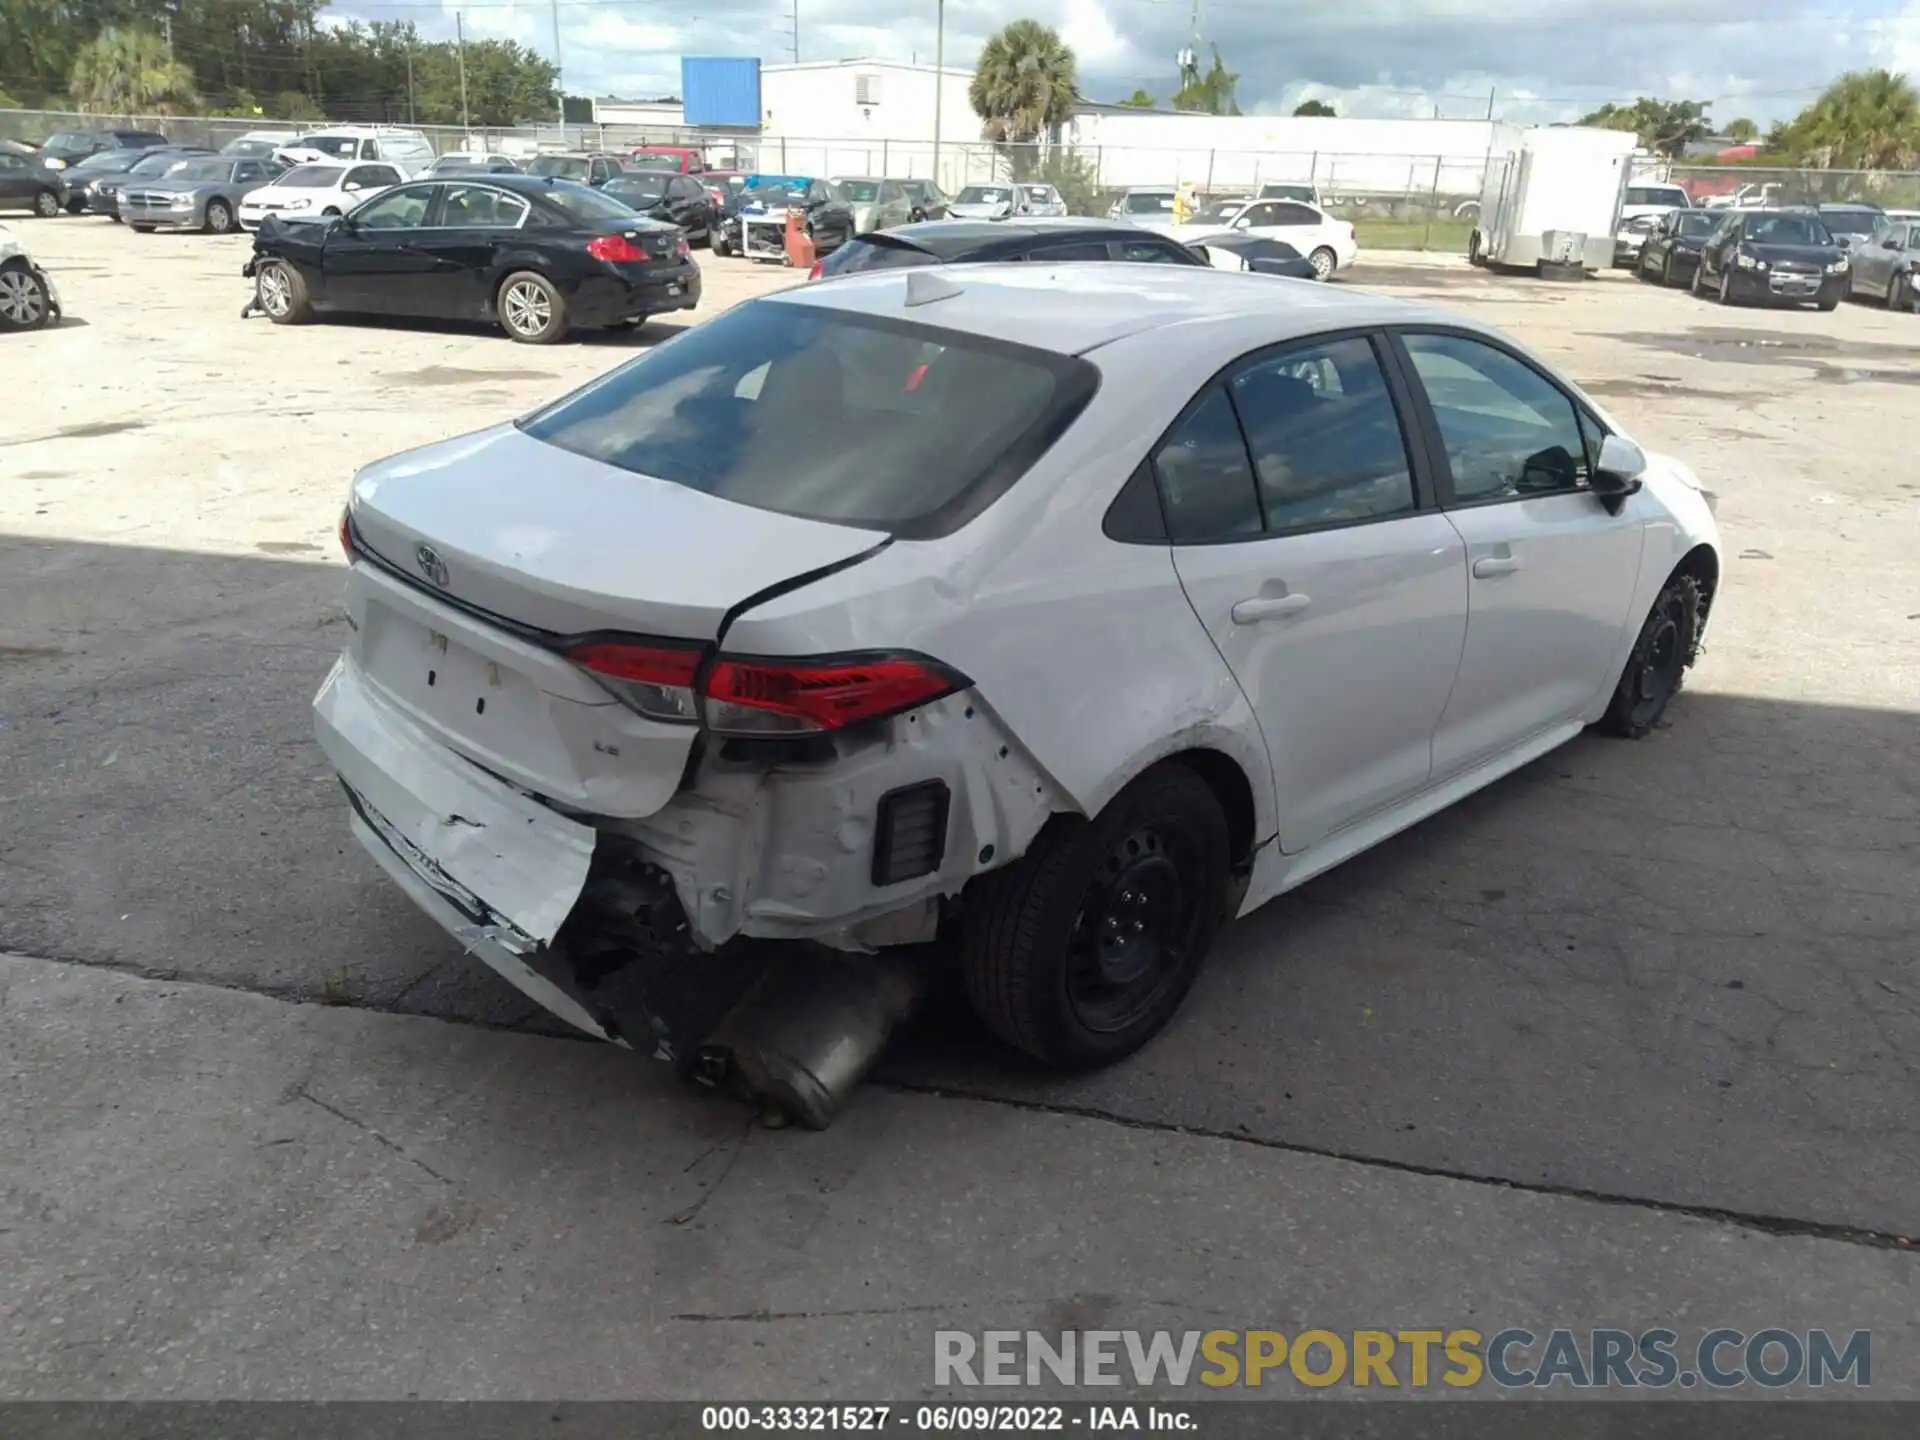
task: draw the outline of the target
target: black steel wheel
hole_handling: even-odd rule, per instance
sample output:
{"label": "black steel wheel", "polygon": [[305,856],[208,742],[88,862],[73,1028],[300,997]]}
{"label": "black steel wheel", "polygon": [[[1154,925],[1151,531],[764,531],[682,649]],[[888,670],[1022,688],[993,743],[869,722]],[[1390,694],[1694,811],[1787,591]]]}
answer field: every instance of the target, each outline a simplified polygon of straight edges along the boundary
{"label": "black steel wheel", "polygon": [[1118,1060],[1146,1043],[1171,1020],[1198,973],[1224,912],[1231,865],[1228,831],[1219,800],[1196,770],[1168,761],[1139,776],[1090,822],[1057,817],[1017,862],[975,881],[964,899],[960,966],[970,1001],[997,1035],[1043,1062],[1064,1069],[1090,1068]]}
{"label": "black steel wheel", "polygon": [[1685,672],[1697,653],[1703,596],[1699,581],[1688,573],[1671,577],[1653,605],[1627,661],[1600,728],[1624,738],[1641,739],[1655,728],[1682,684]]}

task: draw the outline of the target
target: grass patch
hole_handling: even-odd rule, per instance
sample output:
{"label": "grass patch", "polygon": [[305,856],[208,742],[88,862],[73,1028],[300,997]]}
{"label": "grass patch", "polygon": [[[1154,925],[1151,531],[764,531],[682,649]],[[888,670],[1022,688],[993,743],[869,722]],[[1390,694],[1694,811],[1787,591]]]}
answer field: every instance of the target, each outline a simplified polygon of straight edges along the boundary
{"label": "grass patch", "polygon": [[1354,221],[1357,241],[1363,250],[1430,250],[1464,255],[1473,227],[1472,221],[1449,218],[1426,220],[1374,220],[1362,219]]}

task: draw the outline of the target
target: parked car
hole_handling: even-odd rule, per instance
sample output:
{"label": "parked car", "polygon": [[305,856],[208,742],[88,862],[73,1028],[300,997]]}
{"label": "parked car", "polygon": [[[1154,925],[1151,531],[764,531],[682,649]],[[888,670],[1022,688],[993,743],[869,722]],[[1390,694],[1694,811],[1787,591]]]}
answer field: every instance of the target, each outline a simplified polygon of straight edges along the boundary
{"label": "parked car", "polygon": [[785,259],[785,225],[789,212],[799,211],[804,229],[819,257],[828,254],[855,236],[852,206],[832,182],[820,178],[757,176],[750,180],[724,230],[724,245],[715,244],[719,253],[737,253],[752,259]]}
{"label": "parked car", "polygon": [[802,203],[811,181],[810,177],[756,173],[745,175],[738,187],[729,186],[712,242],[713,253],[723,256],[742,253],[744,218],[750,212],[765,221],[776,213],[783,215],[790,206]]}
{"label": "parked car", "polygon": [[249,131],[228,141],[220,147],[218,153],[237,159],[272,159],[277,151],[287,146],[297,144],[300,138],[298,132],[272,129]]}
{"label": "parked car", "polygon": [[1203,207],[1185,225],[1154,218],[1136,219],[1136,223],[1184,242],[1226,230],[1261,238],[1281,240],[1306,255],[1318,278],[1324,280],[1353,263],[1359,252],[1352,223],[1333,219],[1318,207],[1295,201],[1255,201],[1246,203],[1225,202]]}
{"label": "parked car", "polygon": [[1271,182],[1262,185],[1248,198],[1252,200],[1276,200],[1293,201],[1318,206],[1323,204],[1316,186],[1308,183]]}
{"label": "parked car", "polygon": [[595,187],[603,185],[612,178],[626,172],[620,157],[609,154],[585,152],[539,154],[528,162],[524,172],[532,176],[567,180]]}
{"label": "parked car", "polygon": [[1122,192],[1109,209],[1108,218],[1129,219],[1138,222],[1149,220],[1172,221],[1176,206],[1177,192],[1173,186],[1144,186],[1130,188]]}
{"label": "parked car", "polygon": [[900,269],[920,266],[1018,261],[1052,263],[1087,261],[1178,264],[1196,267],[1207,262],[1179,243],[1120,222],[1068,217],[1030,217],[1006,221],[952,219],[915,223],[860,235],[816,264],[810,278],[823,279],[881,269]]}
{"label": "parked car", "polygon": [[40,147],[32,142],[5,138],[0,138],[0,154],[9,154],[38,161],[41,157]]}
{"label": "parked car", "polygon": [[158,228],[195,229],[223,235],[238,228],[240,207],[250,194],[268,184],[281,173],[275,162],[213,155],[191,159],[160,177],[122,185],[116,198],[119,218],[137,233],[149,233]]}
{"label": "parked car", "polygon": [[1686,190],[1678,184],[1662,183],[1629,184],[1623,194],[1620,217],[1623,223],[1644,216],[1650,216],[1656,219],[1672,210],[1691,208],[1691,200]]}
{"label": "parked car", "polygon": [[329,218],[344,215],[363,202],[407,179],[396,164],[380,161],[346,163],[317,163],[297,166],[247,195],[241,203],[237,214],[242,228],[256,231],[269,215],[288,220]]}
{"label": "parked car", "polygon": [[1286,241],[1227,230],[1216,235],[1202,235],[1186,243],[1186,247],[1214,268],[1288,278],[1315,280],[1321,278],[1312,262]]}
{"label": "parked car", "polygon": [[1721,217],[1710,211],[1688,209],[1669,211],[1657,221],[1637,256],[1637,274],[1641,280],[1656,280],[1669,287],[1691,283],[1702,250],[1721,222]]}
{"label": "parked car", "polygon": [[1782,204],[1785,197],[1785,186],[1778,182],[1750,182],[1738,184],[1725,193],[1706,196],[1700,203],[1703,208],[1721,209],[1776,208]]}
{"label": "parked car", "polygon": [[1069,208],[1057,188],[1050,184],[1022,182],[1020,186],[1026,201],[1026,213],[1036,217],[1063,217],[1068,215]]}
{"label": "parked car", "polygon": [[0,209],[26,209],[43,218],[59,216],[65,204],[65,191],[61,172],[48,168],[37,159],[0,152]]}
{"label": "parked car", "polygon": [[286,168],[297,164],[352,160],[382,160],[396,165],[409,178],[425,172],[435,159],[435,151],[423,132],[405,127],[386,125],[341,125],[303,135],[273,153]]}
{"label": "parked car", "polygon": [[141,149],[169,144],[166,136],[157,132],[135,129],[88,129],[59,132],[49,137],[40,148],[41,161],[46,168],[54,170],[64,169],[99,151],[113,149]]}
{"label": "parked car", "polygon": [[453,152],[440,155],[421,173],[425,175],[440,176],[485,173],[502,174],[523,173],[522,168],[511,156],[498,153],[475,153]]}
{"label": "parked car", "polygon": [[1690,286],[1695,294],[1714,294],[1722,304],[1757,302],[1816,303],[1822,311],[1833,311],[1851,287],[1850,260],[1817,213],[1809,209],[1733,208],[1722,212],[1721,222],[1704,245]]}
{"label": "parked car", "polygon": [[649,218],[676,225],[690,242],[696,240],[711,241],[714,227],[714,207],[705,187],[693,177],[672,170],[657,169],[631,171],[608,180],[601,188],[603,192]]}
{"label": "parked car", "polygon": [[643,169],[665,169],[685,174],[702,174],[707,168],[702,152],[692,147],[649,145],[635,148],[629,155],[630,168]]}
{"label": "parked car", "polygon": [[163,178],[195,159],[214,154],[206,148],[170,145],[135,151],[100,152],[63,173],[68,213],[86,213],[105,216],[120,224],[118,194],[125,185]]}
{"label": "parked car", "polygon": [[909,222],[947,218],[950,199],[932,180],[907,179],[901,182],[911,205]]}
{"label": "parked car", "polygon": [[1876,232],[1884,213],[1879,207],[1865,204],[1850,203],[1846,204],[1820,204],[1816,210],[1829,232],[1842,247],[1852,251],[1858,243],[1866,240]]}
{"label": "parked car", "polygon": [[851,209],[853,227],[856,233],[910,223],[914,207],[903,185],[895,180],[871,177],[833,177],[830,183],[845,199]]}
{"label": "parked car", "polygon": [[994,183],[963,186],[948,205],[948,216],[958,219],[996,219],[1026,216],[1030,212],[1026,196],[1018,185]]}
{"label": "parked car", "polygon": [[576,330],[634,325],[657,313],[694,308],[701,293],[700,274],[677,228],[639,216],[619,201],[578,183],[530,176],[491,175],[472,179],[412,181],[381,194],[340,219],[311,224],[270,217],[261,225],[245,273],[255,281],[257,305],[277,324],[301,323],[319,312],[394,315],[497,323],[515,341],[552,344]]}
{"label": "parked car", "polygon": [[849,954],[946,938],[966,994],[994,1034],[1045,1063],[1075,1070],[1119,1061],[1170,1023],[1222,925],[1598,727],[1644,737],[1668,711],[1712,611],[1722,562],[1711,504],[1684,463],[1647,453],[1571,381],[1482,322],[1420,304],[1291,288],[1202,268],[1018,265],[853,276],[742,303],[528,416],[368,465],[354,479],[341,529],[349,555],[343,651],[313,702],[318,741],[344,786],[350,832],[392,882],[481,961],[581,1031],[691,1061],[705,1037],[662,1023],[648,983],[737,938],[823,942]]}
{"label": "parked car", "polygon": [[36,329],[58,320],[61,312],[61,300],[53,280],[35,261],[26,246],[10,228],[0,224],[0,331],[16,331]]}
{"label": "parked car", "polygon": [[1614,268],[1637,269],[1641,253],[1665,212],[1643,212],[1631,218],[1623,218],[1616,228],[1612,262]]}
{"label": "parked car", "polygon": [[1920,263],[1920,217],[1894,219],[1891,214],[1884,216],[1870,238],[1850,248],[1851,276],[1849,294],[1856,298],[1867,296],[1881,298],[1890,309],[1905,311],[1920,309],[1920,289],[1915,280],[1915,266]]}
{"label": "parked car", "polygon": [[716,226],[724,218],[730,197],[743,189],[747,178],[747,172],[727,170],[710,170],[701,173],[697,178],[705,190],[712,205]]}

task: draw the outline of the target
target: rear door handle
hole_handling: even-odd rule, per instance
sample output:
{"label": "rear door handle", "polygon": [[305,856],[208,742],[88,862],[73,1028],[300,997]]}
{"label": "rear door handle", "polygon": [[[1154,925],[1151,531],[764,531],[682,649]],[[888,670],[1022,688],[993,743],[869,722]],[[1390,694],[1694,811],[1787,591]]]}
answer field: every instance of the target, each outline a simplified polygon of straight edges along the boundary
{"label": "rear door handle", "polygon": [[1243,600],[1234,604],[1230,612],[1232,620],[1237,624],[1252,624],[1267,619],[1299,613],[1311,605],[1310,596],[1295,593],[1279,596],[1264,596]]}
{"label": "rear door handle", "polygon": [[1474,561],[1471,568],[1472,575],[1477,578],[1490,578],[1512,574],[1520,568],[1520,562],[1512,556],[1485,556]]}

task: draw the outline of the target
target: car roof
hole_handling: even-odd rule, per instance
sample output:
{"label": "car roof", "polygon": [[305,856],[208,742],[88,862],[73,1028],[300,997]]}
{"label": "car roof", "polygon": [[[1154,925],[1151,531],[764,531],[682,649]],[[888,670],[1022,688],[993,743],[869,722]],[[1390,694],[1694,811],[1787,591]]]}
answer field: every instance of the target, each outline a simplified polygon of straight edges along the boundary
{"label": "car roof", "polygon": [[879,233],[944,258],[965,254],[985,245],[1003,244],[1016,249],[1023,242],[1043,238],[1052,239],[1078,234],[1109,236],[1120,234],[1142,236],[1157,233],[1126,222],[1097,217],[1053,217],[1027,216],[1016,219],[992,220],[957,218],[924,221],[889,227]]}
{"label": "car roof", "polygon": [[[1428,320],[1472,324],[1438,308],[1322,285],[1284,285],[1269,278],[1196,266],[1045,263],[1027,261],[967,266],[962,272],[919,269],[869,271],[838,277],[831,284],[803,285],[766,297],[770,303],[803,304],[856,313],[905,319],[1075,356],[1134,334],[1194,321],[1205,322],[1256,315],[1271,322],[1269,342],[1349,327]],[[932,281],[947,293],[920,306],[906,303]]]}

